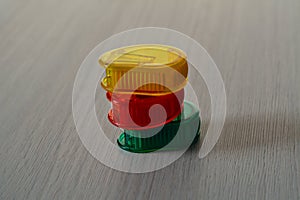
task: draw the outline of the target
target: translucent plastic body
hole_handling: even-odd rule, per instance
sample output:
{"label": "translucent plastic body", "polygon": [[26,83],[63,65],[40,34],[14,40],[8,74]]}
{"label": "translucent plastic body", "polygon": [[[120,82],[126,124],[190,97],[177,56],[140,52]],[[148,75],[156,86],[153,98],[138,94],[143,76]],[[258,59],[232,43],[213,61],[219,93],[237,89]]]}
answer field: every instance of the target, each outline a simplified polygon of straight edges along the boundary
{"label": "translucent plastic body", "polygon": [[[107,92],[107,100],[111,101],[112,107],[108,115],[108,117],[111,123],[121,128],[131,130],[140,130],[152,128],[164,125],[166,123],[170,122],[180,114],[182,110],[184,98],[184,89],[182,89],[177,92],[159,96],[132,95],[124,94],[113,94],[113,95],[109,92]],[[153,110],[151,114],[151,119],[149,115],[150,108],[158,103],[163,109]],[[166,118],[162,117],[165,112]]]}
{"label": "translucent plastic body", "polygon": [[[136,46],[130,46],[112,50],[100,56],[99,61],[100,65],[106,69],[106,76],[102,79],[101,84],[105,91],[123,93],[130,93],[135,89],[135,94],[157,96],[177,91],[183,88],[187,82],[188,66],[184,52],[174,47],[159,45],[138,45]],[[125,79],[123,76],[126,74]]]}
{"label": "translucent plastic body", "polygon": [[[123,149],[127,151],[138,153],[143,153],[150,152],[158,150],[176,150],[186,148],[191,144],[197,142],[200,134],[200,121],[199,112],[193,104],[189,102],[184,102],[184,109],[183,113],[176,118],[170,123],[166,124],[162,127],[138,131],[134,130],[125,130],[120,136],[118,140],[118,145]],[[154,135],[150,137],[144,137],[148,135]],[[158,134],[156,130],[160,130]],[[169,145],[166,147],[164,146]]]}

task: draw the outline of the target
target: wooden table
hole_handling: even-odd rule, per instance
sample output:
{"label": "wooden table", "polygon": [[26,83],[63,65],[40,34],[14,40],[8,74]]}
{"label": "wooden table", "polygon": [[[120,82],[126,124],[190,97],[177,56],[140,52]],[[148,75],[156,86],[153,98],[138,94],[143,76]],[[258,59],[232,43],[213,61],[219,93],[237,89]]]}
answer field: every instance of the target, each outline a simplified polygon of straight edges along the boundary
{"label": "wooden table", "polygon": [[[0,172],[0,199],[7,199],[253,199],[300,199],[300,28],[300,0],[238,0],[142,1],[51,0],[40,1],[2,0],[0,4]],[[227,96],[227,115],[225,125],[218,143],[211,153],[205,158],[201,160],[197,158],[199,145],[189,150],[178,160],[169,166],[158,171],[142,174],[130,174],[116,171],[105,166],[92,157],[84,147],[77,134],[72,115],[72,91],[76,73],[85,56],[100,42],[114,34],[131,28],[153,26],[171,28],[191,36],[205,47],[217,64],[224,80]],[[199,91],[203,91],[201,102],[203,119],[203,125],[201,129],[204,135],[209,122],[210,101],[205,84],[198,86]]]}

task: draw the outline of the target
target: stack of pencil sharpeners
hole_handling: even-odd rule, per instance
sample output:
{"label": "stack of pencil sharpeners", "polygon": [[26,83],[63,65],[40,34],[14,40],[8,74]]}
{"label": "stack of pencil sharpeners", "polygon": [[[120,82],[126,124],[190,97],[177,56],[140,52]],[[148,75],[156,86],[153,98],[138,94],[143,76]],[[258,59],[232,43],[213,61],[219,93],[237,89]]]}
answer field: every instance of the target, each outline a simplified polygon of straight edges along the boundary
{"label": "stack of pencil sharpeners", "polygon": [[120,128],[122,132],[117,141],[120,148],[127,151],[138,153],[143,153],[161,150],[176,150],[187,147],[198,140],[200,133],[200,122],[199,111],[193,103],[184,100],[184,88],[187,84],[188,68],[188,64],[185,53],[181,50],[177,48],[169,46],[153,44],[147,44],[145,45],[127,46],[109,51],[100,56],[99,61],[100,65],[105,68],[106,72],[105,76],[101,81],[101,85],[106,91],[106,97],[111,104],[111,108],[108,114],[108,120],[115,126]]}

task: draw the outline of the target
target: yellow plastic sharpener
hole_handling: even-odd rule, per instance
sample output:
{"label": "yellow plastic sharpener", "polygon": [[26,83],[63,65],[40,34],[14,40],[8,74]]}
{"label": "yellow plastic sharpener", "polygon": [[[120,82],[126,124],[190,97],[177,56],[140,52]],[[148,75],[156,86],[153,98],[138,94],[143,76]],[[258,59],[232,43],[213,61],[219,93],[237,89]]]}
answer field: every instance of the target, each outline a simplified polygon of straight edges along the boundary
{"label": "yellow plastic sharpener", "polygon": [[100,65],[106,69],[106,76],[102,79],[101,84],[105,91],[123,93],[131,93],[143,95],[163,95],[180,90],[187,84],[188,66],[185,53],[179,49],[174,47],[154,44],[147,44],[145,45],[127,46],[109,51],[100,56],[99,61]]}

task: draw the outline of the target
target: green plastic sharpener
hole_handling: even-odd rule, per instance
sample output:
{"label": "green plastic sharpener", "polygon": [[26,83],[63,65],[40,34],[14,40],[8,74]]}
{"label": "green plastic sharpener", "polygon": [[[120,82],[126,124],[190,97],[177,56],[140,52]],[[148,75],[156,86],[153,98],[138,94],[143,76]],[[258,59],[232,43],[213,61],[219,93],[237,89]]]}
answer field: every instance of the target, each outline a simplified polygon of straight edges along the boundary
{"label": "green plastic sharpener", "polygon": [[199,115],[199,110],[190,102],[184,101],[184,107],[183,112],[176,118],[172,121],[160,127],[144,130],[125,130],[119,137],[117,141],[120,148],[126,151],[137,153],[144,153],[156,151],[164,151],[179,150],[184,148],[188,148],[192,144],[197,142],[200,135],[200,127],[201,121]]}

